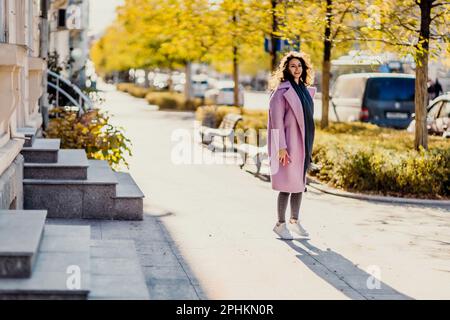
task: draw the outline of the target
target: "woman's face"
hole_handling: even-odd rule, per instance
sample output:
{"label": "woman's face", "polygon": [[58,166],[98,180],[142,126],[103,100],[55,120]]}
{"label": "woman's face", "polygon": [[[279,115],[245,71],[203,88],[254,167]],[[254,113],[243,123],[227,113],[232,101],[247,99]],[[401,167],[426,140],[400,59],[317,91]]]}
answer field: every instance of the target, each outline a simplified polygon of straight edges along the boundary
{"label": "woman's face", "polygon": [[302,73],[302,65],[300,60],[296,58],[294,58],[290,60],[288,64],[288,69],[290,73],[294,78],[297,82],[299,80]]}

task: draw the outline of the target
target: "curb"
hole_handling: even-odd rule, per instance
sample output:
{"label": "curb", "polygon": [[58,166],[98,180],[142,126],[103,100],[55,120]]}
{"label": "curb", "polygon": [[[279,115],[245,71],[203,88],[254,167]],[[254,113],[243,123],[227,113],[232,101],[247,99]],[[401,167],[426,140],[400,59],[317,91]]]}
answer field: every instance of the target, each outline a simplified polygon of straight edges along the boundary
{"label": "curb", "polygon": [[307,183],[310,187],[325,193],[343,197],[352,198],[362,200],[367,200],[385,202],[391,203],[408,204],[433,205],[447,207],[448,210],[450,210],[450,200],[439,200],[425,199],[403,198],[388,196],[384,196],[370,195],[358,193],[353,193],[332,188],[316,181],[316,180],[308,176],[308,181]]}

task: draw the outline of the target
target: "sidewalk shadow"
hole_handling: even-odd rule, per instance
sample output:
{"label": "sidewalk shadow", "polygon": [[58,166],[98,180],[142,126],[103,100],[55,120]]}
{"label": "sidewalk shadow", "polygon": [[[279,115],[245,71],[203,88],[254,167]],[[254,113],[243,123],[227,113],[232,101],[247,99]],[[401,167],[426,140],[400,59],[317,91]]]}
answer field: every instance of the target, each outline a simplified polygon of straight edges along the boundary
{"label": "sidewalk shadow", "polygon": [[293,241],[285,241],[289,246],[298,253],[297,258],[312,271],[318,276],[343,293],[350,299],[389,300],[411,300],[412,298],[398,291],[381,281],[382,273],[376,276],[376,268],[372,271],[376,277],[360,268],[351,261],[329,248],[325,251],[318,248],[309,243],[309,239],[296,239]]}
{"label": "sidewalk shadow", "polygon": [[149,294],[151,300],[207,300],[208,296],[202,287],[196,275],[179,250],[161,218],[173,216],[177,213],[162,208],[152,209],[145,208],[143,221],[78,219],[47,219],[46,224],[91,226],[91,240],[134,240],[135,252],[139,261]]}
{"label": "sidewalk shadow", "polygon": [[[176,272],[171,275],[168,273],[164,273],[163,279],[161,279],[155,284],[164,287],[163,294],[156,299],[160,300],[209,300],[207,293],[201,285],[191,265],[187,263],[184,257],[171,235],[164,222],[160,218],[176,214],[168,211],[166,214],[157,215],[153,215],[153,218],[156,219],[158,226],[162,232],[172,255],[176,258],[176,264],[180,267],[178,272]],[[151,292],[154,285],[151,280],[148,284]]]}

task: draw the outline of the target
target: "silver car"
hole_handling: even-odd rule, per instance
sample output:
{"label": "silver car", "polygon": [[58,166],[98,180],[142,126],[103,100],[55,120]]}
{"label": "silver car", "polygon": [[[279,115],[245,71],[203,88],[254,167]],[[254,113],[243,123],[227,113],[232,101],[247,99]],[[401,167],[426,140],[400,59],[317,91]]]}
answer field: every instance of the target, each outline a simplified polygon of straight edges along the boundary
{"label": "silver car", "polygon": [[[450,92],[437,97],[431,101],[427,108],[427,125],[428,133],[434,135],[439,135],[445,137],[450,138]],[[415,132],[415,119],[410,124],[407,129],[408,132]]]}

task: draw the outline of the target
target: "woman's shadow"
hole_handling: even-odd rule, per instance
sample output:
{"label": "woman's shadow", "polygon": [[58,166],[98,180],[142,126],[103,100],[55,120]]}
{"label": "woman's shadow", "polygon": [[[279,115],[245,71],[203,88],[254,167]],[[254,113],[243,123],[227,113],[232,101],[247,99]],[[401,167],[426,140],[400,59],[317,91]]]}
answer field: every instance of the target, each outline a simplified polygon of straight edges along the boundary
{"label": "woman's shadow", "polygon": [[298,253],[297,257],[301,261],[313,272],[341,292],[351,299],[368,299],[372,300],[376,299],[387,300],[408,300],[414,299],[398,291],[381,281],[382,277],[381,269],[377,266],[368,266],[368,273],[360,268],[351,261],[339,254],[328,248],[325,252],[309,243],[309,239],[296,239],[293,241],[285,241],[289,246]]}

